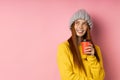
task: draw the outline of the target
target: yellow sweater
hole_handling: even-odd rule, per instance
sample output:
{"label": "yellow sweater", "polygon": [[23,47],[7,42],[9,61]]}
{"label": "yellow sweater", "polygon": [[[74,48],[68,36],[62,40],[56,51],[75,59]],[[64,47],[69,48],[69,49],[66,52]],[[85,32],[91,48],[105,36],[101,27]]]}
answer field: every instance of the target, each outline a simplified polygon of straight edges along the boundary
{"label": "yellow sweater", "polygon": [[[100,49],[97,45],[95,47],[97,52],[100,59],[100,62],[98,62],[95,56],[89,55],[82,55],[83,64],[84,64],[87,74],[87,76],[85,76],[85,73],[77,67],[76,68],[73,61],[73,57],[71,52],[69,48],[69,44],[68,41],[66,41],[59,45],[58,49],[57,58],[58,67],[60,72],[61,80],[104,80],[105,73],[104,70],[103,65],[102,58],[101,54]],[[81,45],[79,48],[81,53],[82,53],[81,50]]]}

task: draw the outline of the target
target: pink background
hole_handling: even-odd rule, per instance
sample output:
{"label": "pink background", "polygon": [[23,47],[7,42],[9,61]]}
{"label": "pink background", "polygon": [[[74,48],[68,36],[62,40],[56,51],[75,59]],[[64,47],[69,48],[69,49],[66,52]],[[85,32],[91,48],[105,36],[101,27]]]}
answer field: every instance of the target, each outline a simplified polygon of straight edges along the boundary
{"label": "pink background", "polygon": [[64,0],[27,0],[0,0],[0,80],[60,80],[59,72],[57,67],[56,60],[56,56],[57,48],[58,44],[68,39],[69,38],[71,34],[69,28],[69,20],[72,14],[77,10],[81,8],[83,8],[87,10],[92,17],[94,24],[94,28],[92,31],[93,39],[97,45],[98,44],[101,48],[101,52],[102,51],[105,69],[106,73],[106,77],[105,80],[120,80],[120,47],[119,49],[120,41],[120,1],[118,0]]}

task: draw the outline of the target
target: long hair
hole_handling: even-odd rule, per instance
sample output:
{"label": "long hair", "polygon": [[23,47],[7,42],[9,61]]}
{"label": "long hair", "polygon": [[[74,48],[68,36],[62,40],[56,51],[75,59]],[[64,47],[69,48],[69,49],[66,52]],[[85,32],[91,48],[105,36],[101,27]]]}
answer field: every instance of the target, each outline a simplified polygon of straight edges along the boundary
{"label": "long hair", "polygon": [[[72,53],[73,57],[74,65],[78,66],[79,69],[84,71],[86,75],[86,71],[81,57],[82,56],[80,52],[79,47],[78,47],[80,43],[78,43],[78,35],[77,37],[76,32],[74,27],[75,23],[74,22],[71,26],[71,29],[72,35],[68,40],[70,47],[70,49]],[[92,40],[90,33],[90,28],[88,24],[89,29],[88,27],[87,30],[85,34],[82,38],[82,40],[85,39],[89,40],[92,44],[94,49],[95,49],[95,54],[94,54],[99,62],[99,60],[100,60],[96,51],[95,46]]]}

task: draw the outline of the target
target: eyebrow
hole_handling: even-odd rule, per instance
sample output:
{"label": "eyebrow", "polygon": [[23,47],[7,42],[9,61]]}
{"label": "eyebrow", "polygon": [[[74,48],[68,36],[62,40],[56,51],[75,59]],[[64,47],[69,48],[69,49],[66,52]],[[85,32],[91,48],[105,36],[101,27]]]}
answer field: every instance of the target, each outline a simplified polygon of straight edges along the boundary
{"label": "eyebrow", "polygon": [[84,24],[88,22],[86,21],[84,22],[82,23]]}

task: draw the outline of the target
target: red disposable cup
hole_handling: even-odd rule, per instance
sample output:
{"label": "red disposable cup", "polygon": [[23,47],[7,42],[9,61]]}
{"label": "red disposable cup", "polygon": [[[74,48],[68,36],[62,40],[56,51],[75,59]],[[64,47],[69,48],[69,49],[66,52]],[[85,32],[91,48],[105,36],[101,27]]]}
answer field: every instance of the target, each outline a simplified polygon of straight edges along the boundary
{"label": "red disposable cup", "polygon": [[82,49],[82,53],[85,54],[85,47],[89,46],[91,43],[87,41],[85,42],[81,42]]}

